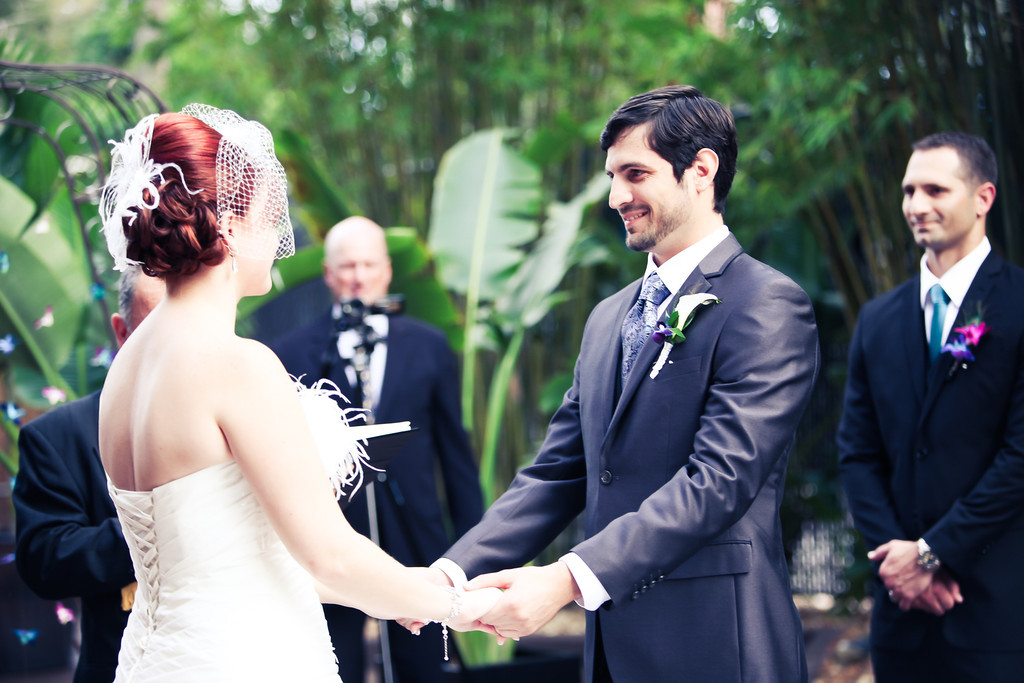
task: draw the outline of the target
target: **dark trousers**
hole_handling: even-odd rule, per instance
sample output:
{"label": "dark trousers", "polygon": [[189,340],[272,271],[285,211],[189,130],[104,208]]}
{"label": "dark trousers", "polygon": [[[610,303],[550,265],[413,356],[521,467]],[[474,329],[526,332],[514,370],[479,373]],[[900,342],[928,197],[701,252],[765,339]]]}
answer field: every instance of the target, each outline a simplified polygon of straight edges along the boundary
{"label": "dark trousers", "polygon": [[593,666],[593,683],[613,683],[613,681],[608,666],[605,654],[600,624],[600,620],[599,616],[594,620],[595,626],[595,652]]}
{"label": "dark trousers", "polygon": [[[449,680],[442,677],[443,653],[444,655],[440,624],[430,624],[422,628],[420,636],[414,636],[394,621],[387,621],[395,683],[442,683]],[[366,662],[363,635],[367,616],[358,610],[334,605],[324,605],[324,610],[339,666],[339,674],[344,683],[362,683],[365,679]],[[375,651],[374,666],[379,662],[380,652],[379,647]]]}
{"label": "dark trousers", "polygon": [[968,650],[955,647],[946,642],[941,630],[941,620],[929,626],[921,646],[913,650],[895,650],[872,643],[871,652],[872,665],[876,683],[1019,683],[1024,680],[1024,652],[1003,652]]}

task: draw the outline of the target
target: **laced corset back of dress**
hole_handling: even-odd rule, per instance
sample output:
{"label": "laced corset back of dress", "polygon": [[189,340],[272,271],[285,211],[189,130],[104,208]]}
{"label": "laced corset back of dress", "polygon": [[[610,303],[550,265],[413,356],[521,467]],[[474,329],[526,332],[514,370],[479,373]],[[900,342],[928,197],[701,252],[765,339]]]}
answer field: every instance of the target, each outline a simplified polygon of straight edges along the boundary
{"label": "laced corset back of dress", "polygon": [[[132,609],[132,617],[139,622],[139,628],[131,637],[140,654],[147,649],[156,626],[156,616],[160,603],[160,558],[157,552],[157,534],[154,513],[154,498],[152,493],[121,490],[108,480],[107,485],[118,515],[135,571],[135,580],[138,584]],[[134,679],[134,666],[128,674],[128,680]]]}
{"label": "laced corset back of dress", "polygon": [[159,605],[160,585],[159,559],[157,551],[153,496],[150,492],[136,492],[120,490],[108,482],[108,488],[115,505],[119,519],[132,559],[138,585],[133,611],[146,625],[146,630],[150,631],[154,622],[154,617]]}

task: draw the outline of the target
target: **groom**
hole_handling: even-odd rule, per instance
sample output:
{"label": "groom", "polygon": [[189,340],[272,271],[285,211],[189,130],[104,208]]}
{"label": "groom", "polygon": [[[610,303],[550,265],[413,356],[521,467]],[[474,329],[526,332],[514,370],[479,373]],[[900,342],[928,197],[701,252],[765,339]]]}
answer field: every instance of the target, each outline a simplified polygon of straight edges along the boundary
{"label": "groom", "polygon": [[[497,586],[507,589],[496,607],[481,620],[501,636],[516,638],[532,633],[572,599],[587,609],[586,664],[587,681],[800,681],[807,677],[800,622],[792,600],[778,517],[788,456],[818,368],[818,346],[813,310],[806,294],[788,278],[746,255],[723,221],[724,206],[735,172],[738,145],[730,111],[691,86],[670,86],[633,97],[612,114],[601,137],[611,189],[608,204],[622,216],[628,248],[649,253],[645,276],[596,306],[585,328],[573,383],[551,422],[540,452],[478,523],[435,564],[454,582],[481,574],[468,587]],[[582,511],[587,538],[552,565],[506,570],[532,560]],[[707,294],[684,333],[661,343],[649,338],[656,319],[665,319],[683,295]],[[685,326],[688,297],[676,327]]]}

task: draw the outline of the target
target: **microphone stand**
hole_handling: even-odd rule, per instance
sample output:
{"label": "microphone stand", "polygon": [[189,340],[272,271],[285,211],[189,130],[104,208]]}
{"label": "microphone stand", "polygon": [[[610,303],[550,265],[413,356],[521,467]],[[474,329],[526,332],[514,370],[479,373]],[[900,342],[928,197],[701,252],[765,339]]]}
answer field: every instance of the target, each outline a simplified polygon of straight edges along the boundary
{"label": "microphone stand", "polygon": [[[359,341],[356,346],[352,363],[362,398],[362,407],[365,411],[365,423],[370,424],[374,423],[372,389],[370,367],[370,359],[374,346],[385,339],[378,336],[375,330],[366,323],[364,318],[352,327],[359,334]],[[394,676],[389,635],[386,620],[378,619],[379,636],[381,648],[383,677],[385,683],[394,683]],[[374,482],[370,480],[365,486],[370,538],[380,548],[381,543]]]}

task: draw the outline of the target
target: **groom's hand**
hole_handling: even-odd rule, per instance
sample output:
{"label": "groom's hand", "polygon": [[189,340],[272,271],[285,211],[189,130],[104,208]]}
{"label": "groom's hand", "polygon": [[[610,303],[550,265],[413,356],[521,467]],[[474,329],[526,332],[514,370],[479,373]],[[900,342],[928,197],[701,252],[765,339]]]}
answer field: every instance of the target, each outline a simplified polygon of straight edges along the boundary
{"label": "groom's hand", "polygon": [[491,626],[494,632],[501,637],[515,639],[530,635],[553,618],[561,608],[581,595],[579,590],[567,566],[560,561],[541,567],[525,567],[478,576],[467,584],[467,590],[494,586],[505,591],[494,607],[479,619],[482,624]]}

